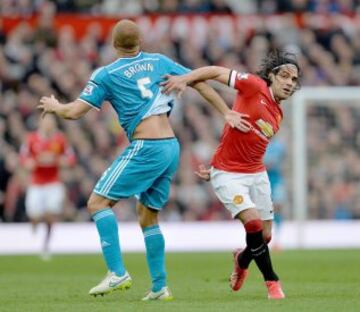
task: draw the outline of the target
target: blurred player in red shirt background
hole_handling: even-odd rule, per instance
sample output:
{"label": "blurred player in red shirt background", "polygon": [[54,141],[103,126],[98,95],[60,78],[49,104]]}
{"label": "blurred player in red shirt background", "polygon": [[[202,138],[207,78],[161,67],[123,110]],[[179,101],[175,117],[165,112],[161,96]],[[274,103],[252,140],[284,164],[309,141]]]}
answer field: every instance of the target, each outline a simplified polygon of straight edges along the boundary
{"label": "blurred player in red shirt background", "polygon": [[72,149],[68,144],[66,139],[62,132],[59,131],[55,117],[50,115],[46,115],[39,119],[39,127],[37,131],[28,134],[25,142],[22,146],[20,152],[20,158],[21,164],[30,172],[30,184],[27,190],[25,202],[26,212],[32,224],[34,233],[39,222],[45,222],[46,226],[46,235],[43,246],[42,253],[42,258],[45,260],[50,259],[49,246],[53,223],[58,220],[62,213],[65,196],[65,189],[63,184],[60,179],[60,167],[71,166],[75,164],[75,155]]}

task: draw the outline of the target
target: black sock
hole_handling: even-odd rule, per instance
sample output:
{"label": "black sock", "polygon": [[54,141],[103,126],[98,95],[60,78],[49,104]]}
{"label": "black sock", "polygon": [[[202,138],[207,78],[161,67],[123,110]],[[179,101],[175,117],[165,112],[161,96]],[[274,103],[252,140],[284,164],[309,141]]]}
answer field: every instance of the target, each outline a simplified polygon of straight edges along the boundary
{"label": "black sock", "polygon": [[265,281],[275,281],[279,280],[278,276],[277,276],[272,267],[269,250],[267,245],[264,240],[261,230],[256,232],[248,233],[246,235],[246,240],[248,248],[259,269],[262,273]]}
{"label": "black sock", "polygon": [[[246,247],[239,255],[237,260],[240,267],[240,268],[244,269],[248,269],[248,268],[250,264],[253,259],[250,249],[247,245]],[[271,236],[266,240],[265,238],[265,242],[268,244],[271,240]]]}
{"label": "black sock", "polygon": [[238,265],[239,263],[240,268],[245,269],[247,269],[249,266],[253,258],[249,247],[247,245],[246,247],[239,256],[237,260],[238,260]]}

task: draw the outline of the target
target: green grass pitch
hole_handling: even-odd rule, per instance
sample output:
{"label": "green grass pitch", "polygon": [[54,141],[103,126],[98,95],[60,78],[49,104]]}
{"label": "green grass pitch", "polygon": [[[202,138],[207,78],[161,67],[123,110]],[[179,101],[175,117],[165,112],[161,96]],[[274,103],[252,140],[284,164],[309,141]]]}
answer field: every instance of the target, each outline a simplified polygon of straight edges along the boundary
{"label": "green grass pitch", "polygon": [[105,269],[101,255],[56,255],[50,262],[43,262],[36,256],[0,256],[0,311],[45,311],[74,311],[78,312],[109,311],[226,311],[254,312],[283,311],[291,312],[296,311],[315,312],[327,311],[345,312],[360,312],[360,250],[316,250],[312,251],[286,251],[273,253],[273,263],[282,281],[287,298],[281,301],[269,301],[266,297],[266,290],[254,263],[252,263],[249,277],[240,291],[235,293],[230,292],[227,279],[232,268],[231,253],[171,253],[167,255],[169,285],[176,299],[171,302],[139,302],[149,286],[149,279],[144,255],[136,253],[124,255],[127,268],[133,278],[133,286],[129,291],[115,292],[107,296],[95,298],[88,296],[87,292],[93,286],[98,283],[105,273]]}

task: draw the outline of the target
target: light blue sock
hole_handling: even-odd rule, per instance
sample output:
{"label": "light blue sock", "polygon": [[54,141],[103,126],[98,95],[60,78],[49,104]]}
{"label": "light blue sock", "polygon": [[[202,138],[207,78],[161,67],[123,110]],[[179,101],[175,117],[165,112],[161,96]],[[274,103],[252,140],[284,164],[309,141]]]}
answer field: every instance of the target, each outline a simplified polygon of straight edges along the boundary
{"label": "light blue sock", "polygon": [[160,230],[159,225],[153,225],[142,229],[143,233],[145,242],[146,250],[146,256],[149,269],[152,281],[152,291],[159,291],[162,287],[166,286],[166,281],[165,258],[165,245],[164,238]]}
{"label": "light blue sock", "polygon": [[92,215],[92,219],[95,221],[96,225],[100,238],[101,245],[104,258],[109,271],[114,272],[119,276],[125,275],[125,269],[122,258],[119,241],[118,226],[116,216],[111,208],[106,208],[99,211]]}

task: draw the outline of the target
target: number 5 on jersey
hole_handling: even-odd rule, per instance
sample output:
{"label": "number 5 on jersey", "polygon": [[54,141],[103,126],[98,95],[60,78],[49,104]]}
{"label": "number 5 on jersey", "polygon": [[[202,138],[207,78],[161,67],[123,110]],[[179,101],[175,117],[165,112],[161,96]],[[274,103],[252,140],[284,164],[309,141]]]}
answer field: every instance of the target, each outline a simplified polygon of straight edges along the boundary
{"label": "number 5 on jersey", "polygon": [[151,81],[149,77],[145,77],[145,78],[138,79],[137,82],[138,87],[141,93],[142,98],[151,98],[153,96],[153,92],[149,89],[146,88],[146,85],[151,84]]}

